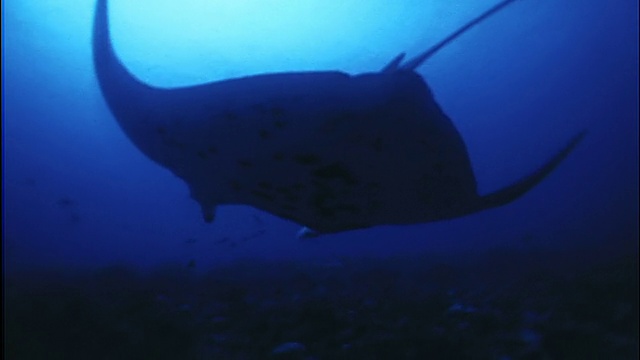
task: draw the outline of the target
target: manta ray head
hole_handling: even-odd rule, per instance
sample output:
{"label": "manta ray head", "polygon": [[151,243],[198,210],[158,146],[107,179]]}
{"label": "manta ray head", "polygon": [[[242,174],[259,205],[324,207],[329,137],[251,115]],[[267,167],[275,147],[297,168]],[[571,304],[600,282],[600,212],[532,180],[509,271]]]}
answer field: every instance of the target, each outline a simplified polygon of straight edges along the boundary
{"label": "manta ray head", "polygon": [[129,72],[115,54],[109,35],[107,0],[98,0],[93,27],[93,51],[95,68],[101,91],[111,111],[126,134],[137,147],[152,160],[169,170],[188,184],[192,198],[199,203],[205,222],[213,221],[216,206],[224,204],[246,204],[308,227],[300,234],[331,233],[380,225],[421,223],[457,217],[508,203],[525,193],[553,171],[578,143],[585,133],[578,134],[546,164],[514,184],[490,194],[480,196],[464,141],[452,122],[438,105],[431,90],[415,69],[441,48],[474,26],[516,0],[503,1],[479,16],[425,52],[405,62],[402,53],[377,72],[354,75],[336,71],[273,73],[244,77],[179,88],[163,89],[142,83]]}

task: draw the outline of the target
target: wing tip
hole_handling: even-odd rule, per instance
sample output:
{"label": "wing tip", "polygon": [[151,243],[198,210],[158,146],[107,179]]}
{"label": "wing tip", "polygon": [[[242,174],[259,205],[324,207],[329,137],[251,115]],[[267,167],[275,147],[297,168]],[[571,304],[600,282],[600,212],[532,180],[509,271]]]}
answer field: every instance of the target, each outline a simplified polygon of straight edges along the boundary
{"label": "wing tip", "polygon": [[471,211],[473,212],[500,206],[505,205],[515,200],[523,195],[537,185],[559,166],[586,136],[588,131],[585,129],[572,137],[567,144],[548,161],[532,173],[511,185],[484,196],[480,197],[479,206]]}

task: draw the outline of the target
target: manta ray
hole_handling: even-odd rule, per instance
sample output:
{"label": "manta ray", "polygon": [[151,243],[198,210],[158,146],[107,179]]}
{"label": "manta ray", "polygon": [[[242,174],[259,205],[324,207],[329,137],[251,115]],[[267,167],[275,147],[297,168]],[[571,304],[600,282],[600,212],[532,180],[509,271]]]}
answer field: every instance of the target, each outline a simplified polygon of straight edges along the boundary
{"label": "manta ray", "polygon": [[465,142],[451,120],[438,105],[430,88],[416,69],[445,45],[516,0],[502,1],[471,21],[425,52],[405,62],[403,52],[378,71],[354,75],[339,71],[267,73],[178,88],[161,88],[144,83],[130,73],[116,55],[110,38],[107,0],[97,0],[92,41],[95,71],[103,97],[122,130],[142,153],[186,182],[191,196],[200,206],[204,221],[213,223],[216,206],[228,204],[248,205],[302,225],[300,236],[306,237],[385,225],[417,224],[459,217],[510,203],[538,184],[560,164],[583,138],[585,131],[578,134],[545,164],[513,184],[488,194],[480,195]]}

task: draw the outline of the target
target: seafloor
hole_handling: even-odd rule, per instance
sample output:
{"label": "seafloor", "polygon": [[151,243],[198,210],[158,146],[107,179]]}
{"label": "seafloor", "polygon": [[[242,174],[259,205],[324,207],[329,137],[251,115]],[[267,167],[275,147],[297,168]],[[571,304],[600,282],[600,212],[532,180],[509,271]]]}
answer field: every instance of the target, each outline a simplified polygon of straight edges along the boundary
{"label": "seafloor", "polygon": [[570,252],[524,252],[501,250],[473,258],[457,257],[414,256],[389,259],[343,259],[330,262],[264,262],[246,261],[198,274],[194,263],[165,267],[144,273],[125,267],[111,267],[88,273],[47,270],[5,274],[4,359],[442,359],[638,359],[638,253],[598,260],[594,254]]}

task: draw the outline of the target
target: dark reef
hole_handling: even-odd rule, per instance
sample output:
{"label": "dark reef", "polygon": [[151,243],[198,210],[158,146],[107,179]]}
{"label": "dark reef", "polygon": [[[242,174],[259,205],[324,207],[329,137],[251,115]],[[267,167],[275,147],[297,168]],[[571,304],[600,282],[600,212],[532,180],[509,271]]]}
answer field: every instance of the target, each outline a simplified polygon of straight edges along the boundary
{"label": "dark reef", "polygon": [[495,253],[460,265],[420,257],[380,260],[362,259],[310,264],[284,262],[240,263],[196,275],[192,266],[170,266],[147,273],[139,273],[127,267],[112,267],[84,274],[65,272],[39,272],[5,275],[5,317],[4,356],[9,359],[378,359],[638,359],[638,255],[634,254],[577,268],[565,262],[568,256],[506,252]]}

